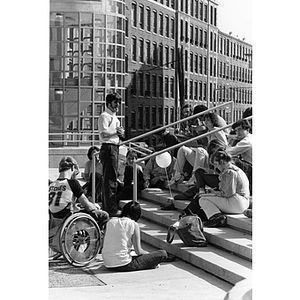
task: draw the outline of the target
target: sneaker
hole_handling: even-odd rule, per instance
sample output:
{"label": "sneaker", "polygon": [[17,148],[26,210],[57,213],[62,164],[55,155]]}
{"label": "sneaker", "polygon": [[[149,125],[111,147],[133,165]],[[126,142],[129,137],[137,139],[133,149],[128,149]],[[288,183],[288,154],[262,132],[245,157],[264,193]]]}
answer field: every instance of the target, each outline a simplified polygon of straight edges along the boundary
{"label": "sneaker", "polygon": [[217,213],[208,219],[205,224],[206,227],[222,227],[226,225],[227,217],[221,213]]}
{"label": "sneaker", "polygon": [[176,260],[176,256],[172,254],[168,253],[167,252],[168,255],[166,259],[165,258],[164,262],[172,262]]}
{"label": "sneaker", "polygon": [[196,179],[194,173],[191,177],[186,183],[188,186],[194,186],[196,183]]}
{"label": "sneaker", "polygon": [[176,209],[173,203],[170,204],[165,206],[161,206],[161,210],[176,210]]}
{"label": "sneaker", "polygon": [[246,217],[251,218],[252,218],[252,209],[246,209],[243,213]]}

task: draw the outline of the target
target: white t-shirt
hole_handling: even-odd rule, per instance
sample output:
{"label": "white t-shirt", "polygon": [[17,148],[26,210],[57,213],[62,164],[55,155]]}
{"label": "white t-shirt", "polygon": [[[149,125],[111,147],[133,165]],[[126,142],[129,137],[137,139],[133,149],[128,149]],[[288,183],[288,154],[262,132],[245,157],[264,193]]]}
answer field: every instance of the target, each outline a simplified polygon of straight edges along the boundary
{"label": "white t-shirt", "polygon": [[130,253],[132,249],[132,236],[134,232],[135,222],[131,219],[127,217],[117,218],[119,217],[113,217],[107,222],[102,252],[102,257],[104,261],[104,265],[109,268],[110,267],[117,267],[126,265],[132,261]]}

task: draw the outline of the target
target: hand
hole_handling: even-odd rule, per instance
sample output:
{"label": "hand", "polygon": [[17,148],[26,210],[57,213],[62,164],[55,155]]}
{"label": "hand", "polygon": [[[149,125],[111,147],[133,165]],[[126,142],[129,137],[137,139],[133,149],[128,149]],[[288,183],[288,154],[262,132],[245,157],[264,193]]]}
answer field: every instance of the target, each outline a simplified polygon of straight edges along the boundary
{"label": "hand", "polygon": [[123,136],[125,132],[124,128],[121,126],[116,128],[117,134],[119,136]]}
{"label": "hand", "polygon": [[148,188],[150,184],[149,180],[146,180],[144,183],[144,188]]}

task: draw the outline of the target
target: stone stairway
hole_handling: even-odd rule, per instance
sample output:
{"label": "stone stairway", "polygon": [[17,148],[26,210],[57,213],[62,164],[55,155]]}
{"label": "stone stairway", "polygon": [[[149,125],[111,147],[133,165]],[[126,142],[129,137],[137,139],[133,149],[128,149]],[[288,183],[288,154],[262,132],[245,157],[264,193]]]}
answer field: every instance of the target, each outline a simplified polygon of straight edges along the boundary
{"label": "stone stairway", "polygon": [[[166,241],[168,226],[174,223],[178,218],[182,210],[187,206],[190,201],[184,200],[173,200],[176,210],[165,211],[161,210],[161,206],[170,203],[170,193],[168,190],[154,189],[147,189],[142,191],[139,196],[139,200],[142,210],[142,216],[139,222],[141,230],[141,237],[144,242],[173,254],[179,258],[220,278],[234,285],[241,280],[251,278],[252,272],[252,220],[242,215],[227,215],[227,226],[220,228],[210,228],[204,227],[204,233],[209,243],[207,247],[186,247],[176,234],[172,244],[168,244]],[[172,188],[172,197],[187,188],[184,184],[180,184]],[[122,200],[120,204],[122,206],[130,200]]]}

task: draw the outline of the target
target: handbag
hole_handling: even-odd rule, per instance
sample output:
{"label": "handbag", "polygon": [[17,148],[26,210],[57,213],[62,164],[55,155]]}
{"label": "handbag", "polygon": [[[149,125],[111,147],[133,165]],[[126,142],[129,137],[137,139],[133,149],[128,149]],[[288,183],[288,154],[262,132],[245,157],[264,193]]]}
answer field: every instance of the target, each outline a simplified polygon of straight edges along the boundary
{"label": "handbag", "polygon": [[207,242],[203,232],[203,225],[201,219],[196,215],[190,215],[181,218],[172,225],[168,226],[167,242],[171,244],[173,240],[176,232],[180,238],[186,246],[203,247],[207,245]]}

